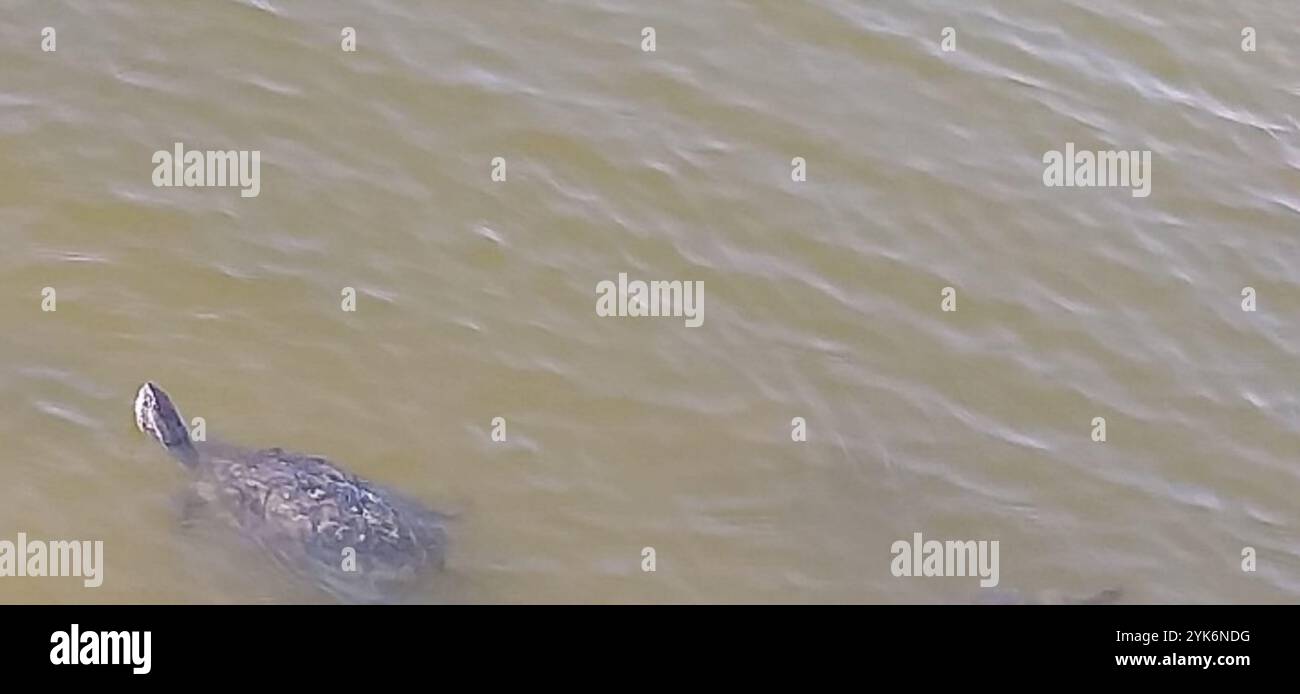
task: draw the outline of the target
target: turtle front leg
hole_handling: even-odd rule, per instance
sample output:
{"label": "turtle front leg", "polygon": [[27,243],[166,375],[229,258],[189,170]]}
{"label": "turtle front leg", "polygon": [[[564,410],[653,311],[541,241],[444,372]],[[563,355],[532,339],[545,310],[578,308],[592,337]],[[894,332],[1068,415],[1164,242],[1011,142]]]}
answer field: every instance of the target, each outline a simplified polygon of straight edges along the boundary
{"label": "turtle front leg", "polygon": [[176,503],[180,526],[184,529],[189,529],[197,525],[205,514],[208,506],[207,500],[195,490],[190,490],[180,496]]}

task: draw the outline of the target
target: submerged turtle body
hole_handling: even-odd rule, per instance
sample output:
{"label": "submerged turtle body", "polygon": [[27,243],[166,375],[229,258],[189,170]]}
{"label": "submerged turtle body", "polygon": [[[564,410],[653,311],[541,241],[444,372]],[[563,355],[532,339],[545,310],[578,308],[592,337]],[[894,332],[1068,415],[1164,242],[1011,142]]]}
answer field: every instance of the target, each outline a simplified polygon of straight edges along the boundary
{"label": "submerged turtle body", "polygon": [[152,382],[141,386],[134,405],[138,428],[154,437],[193,474],[199,497],[214,504],[241,532],[266,548],[282,565],[299,572],[306,571],[332,592],[391,588],[442,564],[445,542],[444,517],[410,500],[352,474],[325,459],[275,448],[253,451],[191,442],[182,418],[166,393]]}

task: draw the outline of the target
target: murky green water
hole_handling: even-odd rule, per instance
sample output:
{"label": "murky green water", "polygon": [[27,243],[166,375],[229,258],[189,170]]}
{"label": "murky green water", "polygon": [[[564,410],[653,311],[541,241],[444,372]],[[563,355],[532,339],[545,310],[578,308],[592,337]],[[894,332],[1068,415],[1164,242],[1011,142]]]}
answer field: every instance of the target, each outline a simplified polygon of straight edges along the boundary
{"label": "murky green water", "polygon": [[[0,602],[314,602],[316,592],[284,581],[232,538],[177,523],[182,471],[133,426],[130,401],[140,381],[156,379],[214,439],[319,452],[441,509],[458,511],[447,568],[420,599],[455,602],[953,602],[978,592],[974,578],[894,578],[890,543],[913,537],[999,540],[1003,588],[1091,593],[1116,586],[1133,602],[1293,602],[1300,598],[1300,283],[1300,5],[1279,0],[1238,2],[757,0],[408,2],[5,0],[0,18],[0,538],[103,539],[107,564],[100,589],[73,579],[0,578]],[[1089,149],[1151,150],[1155,167],[1149,199],[1122,190],[1045,188],[1042,156],[1069,141]],[[260,195],[244,199],[235,188],[155,188],[151,156],[178,141],[193,149],[261,151]],[[623,271],[636,279],[703,281],[705,320],[597,317],[594,287]],[[1258,51],[1240,50],[1244,26],[1257,28]],[[957,290],[957,312],[939,310],[943,287]],[[358,51],[341,51],[342,27],[356,28]],[[792,442],[792,418],[806,418],[808,441]],[[792,158],[807,160],[807,182],[791,181]],[[956,28],[957,51],[940,50],[943,27]],[[1257,572],[1240,570],[1244,547],[1258,552]],[[57,51],[40,50],[45,26],[56,28]],[[1107,442],[1092,441],[1094,417],[1107,419]],[[1258,311],[1241,310],[1245,286],[1257,290]],[[493,157],[506,159],[506,182],[491,180]],[[343,288],[357,290],[356,312],[341,310]],[[656,548],[656,572],[641,571],[645,546]],[[493,418],[506,421],[506,442],[491,441]],[[656,29],[656,51],[641,50],[645,26]],[[56,290],[56,311],[41,310],[45,287]]]}

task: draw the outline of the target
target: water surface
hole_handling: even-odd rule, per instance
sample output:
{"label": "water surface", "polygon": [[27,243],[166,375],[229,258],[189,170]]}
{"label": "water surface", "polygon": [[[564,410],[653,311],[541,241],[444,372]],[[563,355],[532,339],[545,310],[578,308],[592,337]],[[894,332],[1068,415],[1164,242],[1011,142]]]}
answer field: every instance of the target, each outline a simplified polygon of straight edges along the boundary
{"label": "water surface", "polygon": [[[129,403],[140,381],[156,379],[214,438],[321,453],[437,507],[459,511],[447,570],[419,599],[441,602],[953,602],[979,591],[973,579],[898,579],[889,574],[890,544],[902,538],[999,539],[1003,588],[1087,594],[1118,586],[1131,602],[1292,602],[1299,599],[1300,301],[1300,7],[1292,2],[725,0],[531,2],[4,0],[0,31],[0,537],[103,539],[108,562],[103,587],[89,591],[76,579],[0,578],[2,602],[300,602],[322,598],[276,577],[255,552],[176,523],[182,470],[133,428]],[[1069,142],[1091,149],[1152,150],[1153,194],[1043,187],[1042,155]],[[234,188],[154,188],[151,155],[180,141],[193,148],[261,150],[261,195],[243,199]],[[596,317],[593,287],[617,276],[705,282],[705,322]],[[1241,27],[1257,27],[1259,51],[1241,51]],[[959,292],[955,314],[938,310],[943,287]],[[343,26],[357,29],[359,51],[340,50]],[[1258,572],[1239,570],[1243,547],[1258,551]],[[807,419],[808,442],[791,441],[791,418]],[[44,26],[57,28],[57,52],[39,50]],[[943,27],[957,29],[957,52],[939,50]],[[1258,312],[1240,310],[1244,286],[1258,291]],[[808,181],[791,181],[792,158],[807,159]],[[57,312],[41,311],[42,288],[57,289]],[[357,312],[340,310],[342,288],[357,290]],[[1096,416],[1108,420],[1107,443],[1090,440]],[[508,163],[506,183],[488,177],[495,156]],[[507,421],[507,442],[490,440],[493,417]],[[645,546],[657,549],[657,571],[640,570]],[[656,28],[657,51],[640,50],[645,26]]]}

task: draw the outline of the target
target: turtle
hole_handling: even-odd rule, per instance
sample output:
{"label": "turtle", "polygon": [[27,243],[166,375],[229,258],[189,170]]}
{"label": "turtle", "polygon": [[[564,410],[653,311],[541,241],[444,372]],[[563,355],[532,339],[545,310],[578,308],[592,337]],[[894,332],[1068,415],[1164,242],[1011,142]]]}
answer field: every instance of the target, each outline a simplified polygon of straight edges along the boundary
{"label": "turtle", "polygon": [[253,450],[193,440],[177,408],[165,391],[152,381],[141,384],[133,403],[137,428],[159,442],[191,476],[191,500],[215,508],[238,532],[269,552],[271,558],[292,572],[310,579],[334,597],[365,602],[385,601],[431,573],[444,568],[448,517],[396,492],[355,475],[323,457],[272,448]]}

